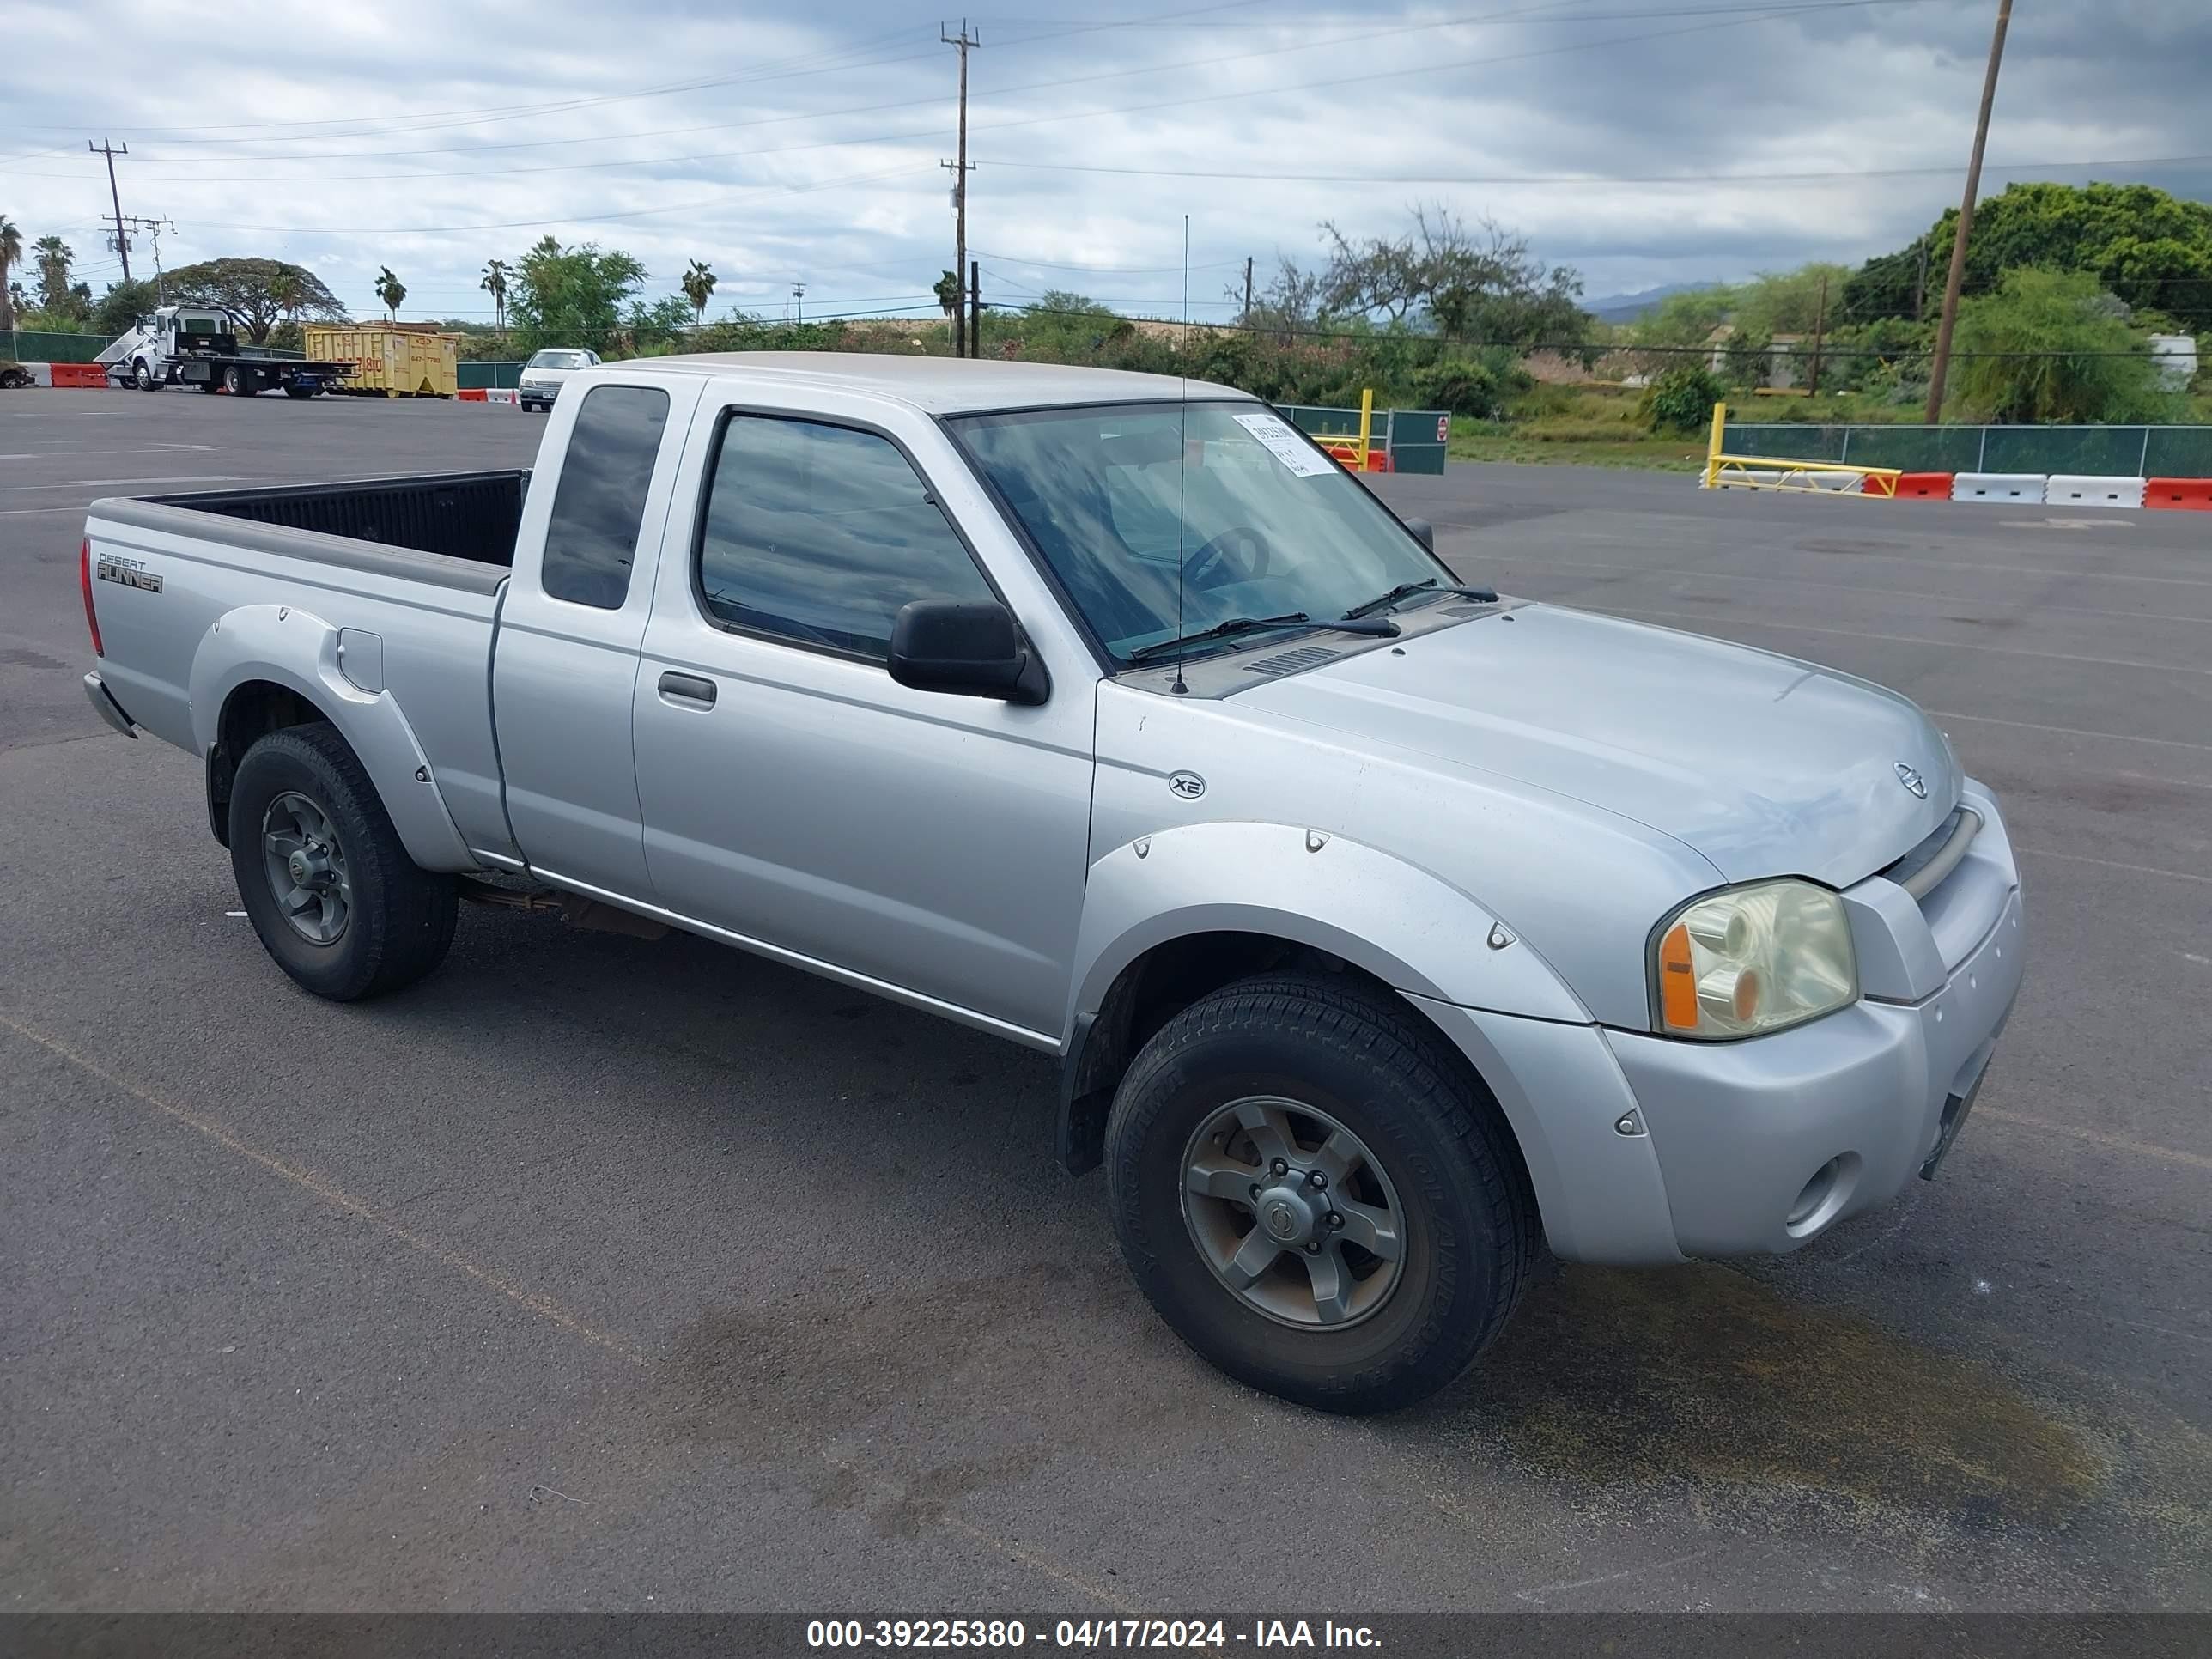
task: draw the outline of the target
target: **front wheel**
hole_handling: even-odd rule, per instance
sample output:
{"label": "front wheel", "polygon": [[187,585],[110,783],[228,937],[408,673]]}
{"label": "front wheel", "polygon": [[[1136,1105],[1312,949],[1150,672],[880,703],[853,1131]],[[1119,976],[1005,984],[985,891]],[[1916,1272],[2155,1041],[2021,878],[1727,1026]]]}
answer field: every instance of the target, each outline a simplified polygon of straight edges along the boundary
{"label": "front wheel", "polygon": [[1343,1413],[1384,1412],[1414,1403],[1454,1380],[1494,1337],[1519,1301],[1540,1239],[1532,1198],[1503,1116],[1414,1015],[1385,995],[1321,975],[1275,975],[1235,983],[1187,1008],[1146,1043],[1119,1088],[1106,1134],[1110,1202],[1126,1261],[1155,1309],[1198,1353],[1234,1377],[1297,1403]]}
{"label": "front wheel", "polygon": [[143,391],[151,391],[157,388],[147,363],[142,359],[135,362],[132,372],[132,379],[135,388]]}
{"label": "front wheel", "polygon": [[333,1000],[349,1000],[398,989],[431,971],[448,951],[456,923],[458,886],[453,876],[424,871],[411,861],[358,757],[331,726],[320,722],[275,731],[256,741],[236,766],[229,805],[229,848],[241,901],[262,944],[281,968],[305,989]]}

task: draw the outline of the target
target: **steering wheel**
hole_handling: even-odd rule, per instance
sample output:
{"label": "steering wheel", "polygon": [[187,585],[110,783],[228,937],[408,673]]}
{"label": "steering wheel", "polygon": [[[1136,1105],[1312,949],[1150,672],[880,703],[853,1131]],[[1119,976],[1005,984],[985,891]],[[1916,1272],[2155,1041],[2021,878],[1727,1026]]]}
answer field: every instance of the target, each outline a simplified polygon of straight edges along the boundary
{"label": "steering wheel", "polygon": [[1266,575],[1271,565],[1267,544],[1254,528],[1239,526],[1223,532],[1205,544],[1191,558],[1184,571],[1190,586],[1203,588],[1220,586],[1229,582],[1255,580]]}

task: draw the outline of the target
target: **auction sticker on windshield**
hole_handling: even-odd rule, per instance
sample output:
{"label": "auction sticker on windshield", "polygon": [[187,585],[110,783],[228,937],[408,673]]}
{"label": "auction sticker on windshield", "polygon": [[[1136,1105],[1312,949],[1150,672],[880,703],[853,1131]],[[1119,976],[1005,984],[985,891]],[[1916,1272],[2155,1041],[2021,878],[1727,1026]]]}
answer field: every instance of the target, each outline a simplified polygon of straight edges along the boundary
{"label": "auction sticker on windshield", "polygon": [[1232,417],[1297,477],[1321,476],[1334,470],[1332,463],[1300,438],[1297,432],[1278,416],[1266,413],[1237,413]]}

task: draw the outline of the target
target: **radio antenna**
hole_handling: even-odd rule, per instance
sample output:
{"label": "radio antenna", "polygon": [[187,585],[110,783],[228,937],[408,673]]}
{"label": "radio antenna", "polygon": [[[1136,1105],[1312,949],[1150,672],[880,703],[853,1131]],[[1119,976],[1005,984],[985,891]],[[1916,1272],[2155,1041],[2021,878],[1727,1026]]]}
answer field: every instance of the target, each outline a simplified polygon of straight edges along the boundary
{"label": "radio antenna", "polygon": [[1186,334],[1177,343],[1179,394],[1179,439],[1177,453],[1178,515],[1178,559],[1176,678],[1170,690],[1176,695],[1186,695],[1188,690],[1183,676],[1183,654],[1185,568],[1188,526],[1184,510],[1185,478],[1188,466],[1188,379],[1182,370],[1188,345],[1188,264],[1189,215],[1183,215],[1183,251]]}

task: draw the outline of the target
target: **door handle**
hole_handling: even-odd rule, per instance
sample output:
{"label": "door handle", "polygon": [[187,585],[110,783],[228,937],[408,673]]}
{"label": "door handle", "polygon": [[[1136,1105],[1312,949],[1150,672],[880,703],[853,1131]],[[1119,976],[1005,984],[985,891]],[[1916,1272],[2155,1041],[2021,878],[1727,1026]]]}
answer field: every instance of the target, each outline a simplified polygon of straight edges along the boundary
{"label": "door handle", "polygon": [[702,677],[667,671],[660,675],[658,684],[659,691],[665,699],[672,699],[703,707],[710,707],[715,702],[717,692],[715,683]]}

